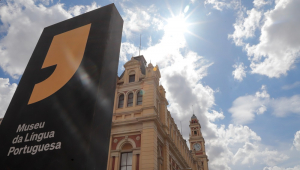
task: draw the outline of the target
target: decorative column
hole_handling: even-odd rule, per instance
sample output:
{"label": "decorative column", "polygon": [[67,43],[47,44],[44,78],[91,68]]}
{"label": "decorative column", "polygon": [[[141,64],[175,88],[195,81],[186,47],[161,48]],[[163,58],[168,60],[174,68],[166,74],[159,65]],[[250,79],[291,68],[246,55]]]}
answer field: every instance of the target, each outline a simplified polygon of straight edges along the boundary
{"label": "decorative column", "polygon": [[163,147],[163,170],[170,170],[169,154],[169,143],[166,139]]}
{"label": "decorative column", "polygon": [[111,153],[112,163],[112,165],[111,170],[118,170],[120,165],[119,166],[120,158],[120,153],[118,152],[113,152],[115,153]]}
{"label": "decorative column", "polygon": [[113,156],[112,159],[111,166],[110,170],[114,170],[115,164],[115,156]]}
{"label": "decorative column", "polygon": [[140,170],[140,154],[138,154],[136,155],[137,159],[136,166],[136,170]]}
{"label": "decorative column", "polygon": [[141,148],[140,169],[143,170],[156,170],[157,168],[157,128],[154,122],[155,121],[150,121],[146,122],[143,122],[143,128],[141,140]]}
{"label": "decorative column", "polygon": [[140,150],[134,150],[133,152],[133,156],[132,160],[133,158],[132,163],[132,170],[138,170],[139,168],[139,158]]}
{"label": "decorative column", "polygon": [[132,157],[132,170],[136,170],[136,161],[137,157],[136,159],[136,154],[133,154]]}

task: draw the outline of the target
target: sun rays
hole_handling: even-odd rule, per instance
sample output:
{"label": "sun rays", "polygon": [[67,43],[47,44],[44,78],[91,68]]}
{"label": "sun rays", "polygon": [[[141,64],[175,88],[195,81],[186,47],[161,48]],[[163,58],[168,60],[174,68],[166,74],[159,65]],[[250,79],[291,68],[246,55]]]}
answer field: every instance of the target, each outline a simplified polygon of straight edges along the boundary
{"label": "sun rays", "polygon": [[205,22],[195,22],[191,23],[187,21],[198,8],[200,6],[195,7],[192,11],[189,12],[190,8],[191,8],[191,4],[187,5],[183,8],[183,5],[181,8],[179,13],[177,14],[174,13],[169,4],[167,0],[166,3],[168,7],[168,9],[171,15],[171,17],[166,19],[167,18],[163,18],[167,23],[164,28],[164,30],[166,33],[179,40],[180,38],[184,37],[184,34],[187,33],[197,38],[206,41],[202,37],[194,33],[190,30],[189,31],[188,27],[194,25],[202,24]]}

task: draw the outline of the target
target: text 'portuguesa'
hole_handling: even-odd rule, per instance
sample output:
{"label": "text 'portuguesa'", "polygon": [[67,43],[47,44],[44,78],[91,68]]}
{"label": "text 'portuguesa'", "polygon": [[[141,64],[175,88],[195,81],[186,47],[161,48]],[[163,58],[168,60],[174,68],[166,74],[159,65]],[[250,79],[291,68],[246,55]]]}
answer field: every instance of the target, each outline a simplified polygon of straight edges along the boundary
{"label": "text 'portuguesa'", "polygon": [[9,150],[7,156],[13,155],[28,154],[34,155],[39,152],[49,151],[59,149],[61,149],[61,142],[46,143],[42,144],[33,145],[29,145],[30,143],[35,141],[40,142],[47,139],[54,138],[55,136],[55,131],[51,131],[38,133],[32,132],[27,132],[28,131],[30,131],[44,128],[45,124],[45,122],[41,122],[39,123],[31,124],[25,125],[27,124],[20,124],[17,129],[15,133],[26,132],[28,133],[24,134],[26,135],[18,135],[12,140],[12,144],[27,143],[28,141],[28,144],[23,147],[17,147],[19,148],[12,146]]}

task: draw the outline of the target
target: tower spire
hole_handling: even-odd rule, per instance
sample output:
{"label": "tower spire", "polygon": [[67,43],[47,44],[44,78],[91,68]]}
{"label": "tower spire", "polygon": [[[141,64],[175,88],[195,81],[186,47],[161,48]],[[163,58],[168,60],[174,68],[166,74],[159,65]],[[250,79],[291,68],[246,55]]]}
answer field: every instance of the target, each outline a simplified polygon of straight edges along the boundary
{"label": "tower spire", "polygon": [[194,111],[193,106],[192,104],[193,115],[194,115]]}

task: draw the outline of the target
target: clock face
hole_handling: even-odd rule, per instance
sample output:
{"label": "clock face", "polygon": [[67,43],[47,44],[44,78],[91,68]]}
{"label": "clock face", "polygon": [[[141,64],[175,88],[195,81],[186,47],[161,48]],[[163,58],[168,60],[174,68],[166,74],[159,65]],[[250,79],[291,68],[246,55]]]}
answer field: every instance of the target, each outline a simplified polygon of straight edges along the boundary
{"label": "clock face", "polygon": [[199,151],[201,149],[201,145],[199,143],[195,143],[193,146],[196,151]]}

